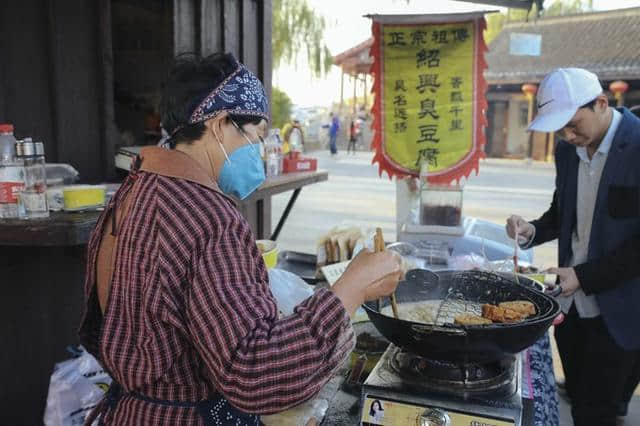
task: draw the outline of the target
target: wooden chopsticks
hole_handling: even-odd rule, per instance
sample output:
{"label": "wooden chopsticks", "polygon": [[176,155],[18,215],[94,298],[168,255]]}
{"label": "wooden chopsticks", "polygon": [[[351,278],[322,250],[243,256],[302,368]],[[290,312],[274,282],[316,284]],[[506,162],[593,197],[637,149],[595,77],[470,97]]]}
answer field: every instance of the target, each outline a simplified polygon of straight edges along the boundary
{"label": "wooden chopsticks", "polygon": [[[383,252],[385,249],[385,245],[384,238],[382,232],[382,228],[376,228],[376,233],[374,237],[374,252]],[[390,297],[393,314],[395,319],[399,319],[397,304],[395,293],[394,291]],[[378,301],[378,308],[379,312],[382,304],[382,300],[380,298]]]}

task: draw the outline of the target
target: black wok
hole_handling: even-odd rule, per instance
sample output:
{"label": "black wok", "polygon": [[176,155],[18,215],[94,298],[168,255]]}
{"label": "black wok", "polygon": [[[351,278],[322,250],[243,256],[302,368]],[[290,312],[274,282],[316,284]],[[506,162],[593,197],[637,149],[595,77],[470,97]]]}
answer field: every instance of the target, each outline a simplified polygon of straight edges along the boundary
{"label": "black wok", "polygon": [[559,304],[553,297],[538,290],[534,281],[524,277],[519,278],[519,284],[506,276],[478,271],[440,271],[436,274],[423,270],[408,271],[406,278],[396,287],[397,304],[444,299],[453,294],[467,301],[497,305],[502,302],[517,300],[528,300],[536,306],[536,314],[523,321],[513,323],[470,326],[462,326],[450,324],[432,325],[394,318],[383,314],[379,311],[389,304],[389,300],[385,299],[379,308],[377,302],[366,302],[364,307],[371,321],[384,337],[396,345],[418,355],[432,359],[461,363],[489,362],[501,359],[507,355],[517,353],[532,345],[543,336],[561,310]]}

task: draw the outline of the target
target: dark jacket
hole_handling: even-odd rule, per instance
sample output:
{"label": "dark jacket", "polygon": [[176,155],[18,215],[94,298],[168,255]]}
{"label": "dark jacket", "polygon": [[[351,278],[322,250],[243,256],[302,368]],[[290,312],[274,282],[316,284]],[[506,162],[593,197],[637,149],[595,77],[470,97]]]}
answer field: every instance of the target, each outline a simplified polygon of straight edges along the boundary
{"label": "dark jacket", "polygon": [[[601,314],[610,333],[621,347],[628,350],[640,349],[640,120],[627,109],[618,109],[623,115],[610,149],[599,185],[590,238],[587,262],[574,267],[583,290],[587,295],[595,294]],[[571,238],[576,222],[577,179],[579,162],[575,147],[561,140],[557,146],[555,155],[556,171],[556,188],[550,208],[538,219],[531,222],[537,227],[533,246],[558,238],[558,265],[567,267],[572,255]]]}

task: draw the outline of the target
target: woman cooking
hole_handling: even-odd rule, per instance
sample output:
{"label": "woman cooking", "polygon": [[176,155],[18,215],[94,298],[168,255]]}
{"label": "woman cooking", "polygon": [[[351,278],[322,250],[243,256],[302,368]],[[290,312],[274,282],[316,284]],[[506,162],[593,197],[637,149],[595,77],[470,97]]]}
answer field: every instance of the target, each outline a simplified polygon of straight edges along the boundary
{"label": "woman cooking", "polygon": [[331,290],[322,289],[300,304],[292,315],[279,319],[275,301],[269,289],[268,274],[247,221],[237,211],[232,197],[244,199],[263,183],[264,172],[258,146],[267,129],[268,103],[261,81],[229,54],[216,54],[208,57],[180,56],[174,64],[163,92],[162,123],[171,135],[167,148],[151,147],[143,149],[127,177],[101,217],[90,239],[85,289],[86,309],[80,332],[82,343],[101,363],[115,381],[92,416],[100,415],[101,425],[259,424],[259,415],[283,411],[313,397],[330,378],[354,346],[354,334],[349,318],[362,303],[392,293],[400,276],[400,261],[391,253],[361,252]]}

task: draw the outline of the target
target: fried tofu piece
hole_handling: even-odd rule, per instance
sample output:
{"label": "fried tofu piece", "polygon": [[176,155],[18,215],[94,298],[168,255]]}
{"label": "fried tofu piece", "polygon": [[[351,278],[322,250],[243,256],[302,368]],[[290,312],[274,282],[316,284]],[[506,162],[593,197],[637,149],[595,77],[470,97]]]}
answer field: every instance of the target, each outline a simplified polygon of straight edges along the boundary
{"label": "fried tofu piece", "polygon": [[527,316],[531,316],[536,314],[536,310],[535,306],[532,302],[524,300],[516,300],[518,301],[501,302],[498,306],[502,308],[509,309],[513,310]]}
{"label": "fried tofu piece", "polygon": [[487,318],[473,314],[462,314],[454,317],[454,324],[461,325],[481,325],[492,324],[491,320]]}
{"label": "fried tofu piece", "polygon": [[525,319],[526,315],[511,309],[501,307],[489,304],[483,304],[482,307],[482,316],[494,322],[506,323],[513,322],[521,321]]}

